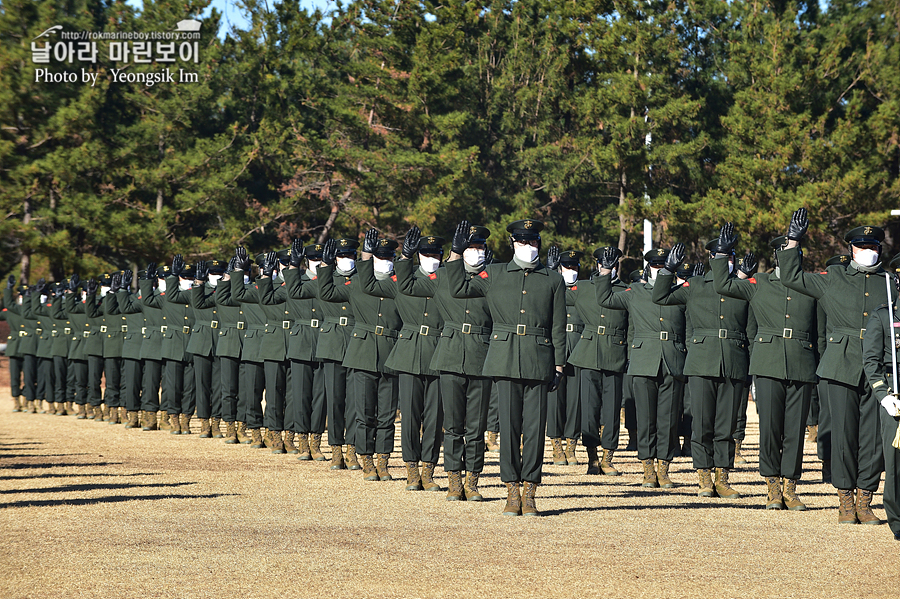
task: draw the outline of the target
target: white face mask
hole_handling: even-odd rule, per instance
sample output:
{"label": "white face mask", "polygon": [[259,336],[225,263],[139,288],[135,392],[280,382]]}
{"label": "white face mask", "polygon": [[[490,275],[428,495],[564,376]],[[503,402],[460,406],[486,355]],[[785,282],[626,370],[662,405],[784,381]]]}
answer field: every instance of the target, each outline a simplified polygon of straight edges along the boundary
{"label": "white face mask", "polygon": [[43,303],[41,304],[46,303],[48,295],[41,295],[40,298],[40,302]]}
{"label": "white face mask", "polygon": [[100,289],[100,297],[105,297],[105,295],[109,292],[110,288],[109,286],[101,286]]}
{"label": "white face mask", "polygon": [[657,268],[648,267],[648,280],[650,281],[654,281],[656,280],[659,269]]}
{"label": "white face mask", "polygon": [[[16,301],[18,305],[22,305],[23,303],[23,298],[22,296],[18,296]],[[83,291],[82,293],[82,300],[85,296],[86,298],[86,294]]]}
{"label": "white face mask", "polygon": [[734,269],[734,263],[731,261],[729,261],[728,265],[728,269],[729,273],[733,273]]}
{"label": "white face mask", "polygon": [[877,263],[879,254],[878,251],[866,249],[856,249],[854,252],[854,259],[860,266],[869,267],[873,266]]}
{"label": "white face mask", "polygon": [[430,273],[435,273],[441,263],[440,259],[439,259],[419,254],[419,262],[421,267],[425,272]]}
{"label": "white face mask", "polygon": [[161,278],[159,279],[158,280],[158,288],[160,292],[165,292],[166,290],[166,280]]}
{"label": "white face mask", "polygon": [[538,257],[538,248],[530,245],[523,245],[518,243],[514,243],[514,254],[521,262],[531,263],[536,261]]}
{"label": "white face mask", "polygon": [[212,274],[208,276],[208,281],[211,286],[216,287],[219,281],[222,277],[222,275],[217,275],[219,274],[213,275]]}
{"label": "white face mask", "polygon": [[611,280],[613,280],[617,278],[617,269],[615,268],[611,270],[610,274]]}
{"label": "white face mask", "polygon": [[393,271],[393,263],[391,260],[387,260],[376,257],[373,257],[374,263],[374,271],[376,272],[385,274]]}
{"label": "white face mask", "polygon": [[577,281],[578,277],[578,271],[562,267],[562,275],[567,286],[571,286]]}
{"label": "white face mask", "polygon": [[185,291],[190,290],[193,282],[194,281],[188,280],[179,279],[179,288],[181,291]]}
{"label": "white face mask", "polygon": [[307,270],[314,278],[316,275],[318,265],[322,262],[313,260],[309,260]]}
{"label": "white face mask", "polygon": [[250,276],[245,274],[243,277],[243,283],[246,285],[250,283]]}
{"label": "white face mask", "polygon": [[466,264],[472,267],[482,266],[485,260],[485,250],[476,248],[469,248],[463,251],[463,258]]}
{"label": "white face mask", "polygon": [[339,257],[336,261],[337,268],[343,272],[352,272],[355,267],[355,259],[346,257],[343,258]]}

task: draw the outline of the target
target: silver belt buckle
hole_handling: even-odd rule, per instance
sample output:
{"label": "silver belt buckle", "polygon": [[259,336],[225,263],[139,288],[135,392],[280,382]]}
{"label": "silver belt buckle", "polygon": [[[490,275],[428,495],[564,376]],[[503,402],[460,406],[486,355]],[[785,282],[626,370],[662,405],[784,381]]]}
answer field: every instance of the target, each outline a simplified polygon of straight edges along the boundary
{"label": "silver belt buckle", "polygon": [[166,333],[168,328],[167,325],[162,325],[160,328],[160,332],[162,333]]}
{"label": "silver belt buckle", "polygon": [[783,331],[783,337],[786,339],[791,339],[792,337],[792,329],[788,328],[784,328]]}
{"label": "silver belt buckle", "polygon": [[100,328],[100,332],[103,333],[107,332],[108,328],[106,325],[102,325]]}
{"label": "silver belt buckle", "polygon": [[19,331],[19,337],[25,337],[27,336],[27,332],[25,331]]}
{"label": "silver belt buckle", "polygon": [[65,329],[64,327],[64,334],[68,335],[71,334],[72,330],[70,327],[66,327]]}
{"label": "silver belt buckle", "polygon": [[147,327],[142,327],[141,329],[141,333],[142,335],[146,335],[147,329]]}
{"label": "silver belt buckle", "polygon": [[668,332],[666,331],[661,331],[660,334],[660,340],[665,341],[669,340],[668,339]]}
{"label": "silver belt buckle", "polygon": [[861,329],[859,338],[862,339],[863,339],[866,329]]}
{"label": "silver belt buckle", "polygon": [[245,328],[245,322],[243,321],[238,321],[237,324],[237,329],[240,330],[244,330]]}
{"label": "silver belt buckle", "polygon": [[190,334],[191,330],[191,327],[187,326],[183,326],[182,329],[182,333],[185,334]]}
{"label": "silver belt buckle", "polygon": [[312,319],[310,322],[310,327],[314,328],[318,328],[320,323],[321,322],[317,319]]}
{"label": "silver belt buckle", "polygon": [[727,329],[719,329],[718,332],[718,338],[721,339],[727,339]]}
{"label": "silver belt buckle", "polygon": [[600,335],[605,335],[606,333],[606,326],[602,325],[601,325],[597,327],[597,333]]}
{"label": "silver belt buckle", "polygon": [[58,331],[56,330],[51,330],[51,336],[54,337],[58,336]]}
{"label": "silver belt buckle", "polygon": [[218,329],[219,325],[219,321],[215,320],[214,320],[210,322],[210,328],[214,329]]}
{"label": "silver belt buckle", "polygon": [[471,334],[471,329],[472,325],[469,323],[463,323],[461,327],[461,332],[465,334]]}
{"label": "silver belt buckle", "polygon": [[[41,335],[43,331],[43,329],[41,328],[37,328],[36,330],[36,334],[39,335]],[[101,327],[101,332],[105,332],[105,327]]]}
{"label": "silver belt buckle", "polygon": [[574,332],[574,325],[569,323],[567,323],[566,328],[566,332]]}
{"label": "silver belt buckle", "polygon": [[89,338],[90,336],[90,332],[88,331],[84,331],[83,333],[83,337],[85,338]]}
{"label": "silver belt buckle", "polygon": [[376,325],[374,333],[377,335],[383,335],[384,331],[384,326],[380,325]]}
{"label": "silver belt buckle", "polygon": [[348,322],[348,318],[346,317],[340,317],[338,322],[339,326],[347,326]]}
{"label": "silver belt buckle", "polygon": [[121,325],[121,332],[126,333],[128,330],[128,326],[126,325]]}
{"label": "silver belt buckle", "polygon": [[286,321],[282,321],[282,329],[290,329],[291,327],[291,321],[285,320]]}
{"label": "silver belt buckle", "polygon": [[429,333],[429,327],[425,325],[421,325],[420,327],[419,334],[422,335],[427,336]]}
{"label": "silver belt buckle", "polygon": [[517,324],[516,329],[516,335],[521,336],[527,335],[526,334],[526,332],[527,326],[523,324]]}

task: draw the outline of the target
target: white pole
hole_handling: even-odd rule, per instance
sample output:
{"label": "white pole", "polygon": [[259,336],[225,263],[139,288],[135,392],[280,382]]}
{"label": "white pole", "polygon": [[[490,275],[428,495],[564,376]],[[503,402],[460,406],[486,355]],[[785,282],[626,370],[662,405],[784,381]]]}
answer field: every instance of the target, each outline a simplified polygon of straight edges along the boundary
{"label": "white pole", "polygon": [[891,274],[886,272],[886,286],[888,302],[888,307],[890,319],[891,343],[891,353],[893,373],[893,390],[895,397],[898,393],[898,371],[896,351],[896,331],[894,325],[894,309],[891,290]]}

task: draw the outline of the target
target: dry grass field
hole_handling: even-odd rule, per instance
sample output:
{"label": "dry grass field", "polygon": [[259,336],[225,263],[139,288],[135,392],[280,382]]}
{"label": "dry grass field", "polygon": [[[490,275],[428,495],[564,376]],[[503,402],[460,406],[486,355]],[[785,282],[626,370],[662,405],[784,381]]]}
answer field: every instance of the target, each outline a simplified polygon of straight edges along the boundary
{"label": "dry grass field", "polygon": [[[542,518],[501,517],[506,492],[499,479],[498,454],[489,454],[482,489],[487,499],[484,503],[446,502],[443,493],[406,492],[398,446],[391,463],[394,482],[364,482],[359,472],[329,471],[327,462],[300,462],[294,457],[188,436],[136,430],[68,417],[14,413],[6,385],[0,397],[0,598],[101,597],[268,597],[272,598],[359,597],[769,597],[892,597],[900,597],[900,547],[886,527],[837,526],[836,494],[821,482],[813,444],[806,443],[807,466],[799,491],[811,510],[801,513],[764,511],[765,484],[756,471],[757,420],[752,408],[746,446],[751,465],[734,474],[734,486],[746,496],[738,501],[697,498],[694,474],[687,459],[677,459],[672,476],[679,486],[671,491],[640,488],[640,466],[633,452],[619,452],[616,462],[625,474],[617,478],[584,475],[585,467],[552,466],[549,446],[538,503]],[[880,494],[876,496],[876,513],[884,517]]]}

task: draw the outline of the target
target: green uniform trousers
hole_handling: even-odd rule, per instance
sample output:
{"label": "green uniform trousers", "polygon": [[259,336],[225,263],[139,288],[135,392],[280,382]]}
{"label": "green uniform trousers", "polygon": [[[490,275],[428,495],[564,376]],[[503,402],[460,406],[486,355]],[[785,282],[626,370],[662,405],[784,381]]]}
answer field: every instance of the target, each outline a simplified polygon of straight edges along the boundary
{"label": "green uniform trousers", "polygon": [[735,440],[744,440],[746,435],[747,413],[749,406],[749,393],[751,386],[745,381],[744,389],[741,393],[741,400],[737,412],[737,417],[734,435]]}
{"label": "green uniform trousers", "polygon": [[356,416],[352,409],[354,403],[347,400],[348,369],[339,362],[326,359],[322,364],[322,376],[325,391],[328,433],[328,444],[334,446],[340,446],[355,443],[356,427]]}
{"label": "green uniform trousers", "polygon": [[147,358],[143,360],[144,364],[142,380],[141,409],[146,412],[156,412],[160,411],[160,392],[164,372],[162,360],[152,359]]}
{"label": "green uniform trousers", "polygon": [[827,393],[830,404],[832,423],[832,485],[838,489],[848,490],[857,488],[870,491],[877,491],[884,466],[884,460],[880,437],[879,412],[884,411],[875,397],[869,384],[865,382],[863,374],[859,384],[855,386],[827,379],[828,388]]}
{"label": "green uniform trousers", "polygon": [[693,419],[692,444],[692,458],[694,469],[734,468],[735,446],[734,434],[741,394],[745,392],[745,380],[722,377],[690,376],[687,382],[690,389]]}
{"label": "green uniform trousers", "polygon": [[262,364],[265,378],[265,393],[266,403],[264,415],[264,425],[268,430],[279,432],[285,430],[285,409],[287,386],[287,362],[267,360]]}
{"label": "green uniform trousers", "polygon": [[88,364],[88,403],[92,406],[98,406],[103,402],[102,389],[102,382],[104,362],[102,356],[89,355],[87,360]]}
{"label": "green uniform trousers", "polygon": [[757,375],[755,379],[756,403],[759,414],[760,449],[759,453],[760,473],[762,477],[782,477],[795,480],[800,479],[802,471],[802,461],[806,422],[813,384],[797,381],[786,381]]}
{"label": "green uniform trousers", "polygon": [[500,433],[499,416],[499,396],[496,387],[491,381],[491,389],[489,398],[486,431],[497,433]]}
{"label": "green uniform trousers", "polygon": [[106,377],[105,384],[104,403],[109,407],[124,407],[122,390],[124,386],[123,373],[123,365],[122,358],[117,357],[115,358],[104,358],[104,372]]}
{"label": "green uniform trousers", "polygon": [[633,376],[632,382],[637,418],[637,451],[639,460],[657,459],[671,462],[680,452],[678,429],[683,410],[682,405],[684,382],[668,373],[659,372],[656,377]]}
{"label": "green uniform trousers", "polygon": [[886,411],[879,406],[882,446],[885,471],[885,485],[883,495],[883,502],[889,527],[895,535],[900,534],[900,449],[894,448],[892,444],[898,428],[898,419],[889,415]]}
{"label": "green uniform trousers", "polygon": [[580,380],[581,369],[570,365],[566,365],[563,377],[557,390],[553,392],[548,392],[547,409],[547,437],[554,438],[577,439],[581,433],[581,421]]}
{"label": "green uniform trousers", "polygon": [[165,378],[165,383],[162,388],[162,409],[171,415],[177,414],[194,415],[196,403],[192,356],[188,355],[186,360],[164,360]]}
{"label": "green uniform trousers", "polygon": [[248,429],[259,429],[263,424],[262,400],[265,387],[264,365],[260,362],[253,362],[243,361],[240,366],[237,414],[237,420],[245,423]]}
{"label": "green uniform trousers", "polygon": [[24,397],[26,401],[34,401],[36,396],[37,388],[36,389],[37,371],[37,359],[35,355],[31,354],[24,354],[22,357],[22,379],[23,383],[21,393]]}
{"label": "green uniform trousers", "polygon": [[51,402],[55,401],[54,380],[54,366],[52,357],[38,357],[36,398],[43,399]]}
{"label": "green uniform trousers", "polygon": [[[501,481],[505,483],[526,482],[541,483],[545,438],[548,385],[544,381],[503,378],[497,377],[493,384],[498,388],[499,406],[500,436],[504,440],[500,445],[500,459]],[[521,435],[523,448],[520,453],[518,440]]]}
{"label": "green uniform trousers", "polygon": [[398,404],[398,380],[396,375],[374,372],[358,369],[350,369],[348,380],[348,400],[353,402],[353,411],[356,416],[357,429],[355,435],[356,450],[359,455],[390,454],[394,448],[395,421]]}
{"label": "green uniform trousers", "polygon": [[439,378],[444,414],[444,467],[446,471],[465,471],[479,473],[483,471],[485,447],[485,433],[489,400],[491,392],[491,383],[489,378],[468,376],[456,373],[442,372]]}
{"label": "green uniform trousers", "polygon": [[399,376],[399,401],[401,416],[401,442],[402,458],[404,462],[423,462],[434,463],[438,461],[443,438],[443,424],[444,416],[441,398],[439,377],[435,376],[408,374],[401,372]]}
{"label": "green uniform trousers", "polygon": [[[603,449],[614,450],[618,448],[621,419],[620,415],[622,404],[624,374],[618,372],[587,369],[580,369],[581,405],[581,437],[583,446],[595,448],[601,445]],[[600,426],[603,425],[603,433],[601,439]]]}
{"label": "green uniform trousers", "polygon": [[67,396],[67,384],[69,360],[64,356],[53,356],[54,386],[54,396],[52,400],[59,403],[64,403],[68,401]]}
{"label": "green uniform trousers", "polygon": [[218,356],[220,367],[221,409],[222,420],[227,423],[237,421],[237,409],[240,385],[240,379],[241,363],[239,358],[234,357]]}
{"label": "green uniform trousers", "polygon": [[9,366],[8,366],[10,378],[11,394],[14,399],[22,395],[22,380],[23,358],[20,356],[11,356],[9,359]]}
{"label": "green uniform trousers", "polygon": [[816,385],[817,394],[819,398],[819,409],[817,439],[817,455],[820,460],[825,461],[830,461],[832,453],[832,423],[830,402],[828,398],[828,384],[826,380],[822,378]]}
{"label": "green uniform trousers", "polygon": [[143,360],[127,358],[123,358],[123,390],[122,405],[130,412],[136,412],[141,410],[141,393],[143,366]]}
{"label": "green uniform trousers", "polygon": [[286,397],[285,416],[284,426],[286,430],[307,434],[312,433],[321,434],[325,432],[327,411],[325,371],[323,363],[291,359],[288,379],[288,389]]}

